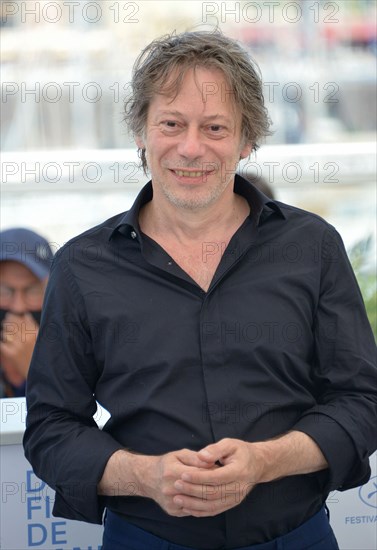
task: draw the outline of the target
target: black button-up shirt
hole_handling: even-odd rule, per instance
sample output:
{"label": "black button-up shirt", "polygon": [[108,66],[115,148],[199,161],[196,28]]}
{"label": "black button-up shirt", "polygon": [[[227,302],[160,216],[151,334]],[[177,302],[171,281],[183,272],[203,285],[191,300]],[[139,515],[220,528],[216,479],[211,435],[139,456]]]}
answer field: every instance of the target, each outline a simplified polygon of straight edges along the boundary
{"label": "black button-up shirt", "polygon": [[[46,295],[40,331],[28,378],[28,414],[25,441],[26,455],[38,475],[56,490],[55,515],[101,523],[104,506],[123,515],[128,521],[172,542],[197,548],[230,548],[265,542],[291,530],[313,515],[321,506],[330,490],[350,488],[367,481],[370,474],[368,455],[374,451],[375,432],[376,372],[373,363],[375,346],[363,303],[342,243],[334,228],[316,215],[268,199],[242,178],[236,175],[235,190],[250,203],[250,215],[230,241],[207,292],[203,291],[156,242],[140,232],[137,215],[141,206],[152,198],[151,182],[140,193],[130,211],[117,216],[75,238],[60,249],[54,261]],[[256,486],[238,506],[213,518],[177,518],[167,515],[153,500],[140,497],[98,497],[95,489],[111,454],[122,447],[144,454],[156,455],[183,448],[197,450],[226,436],[252,442],[272,438],[290,430],[302,430],[317,442],[331,467],[315,474],[292,476]],[[98,400],[112,415],[102,432],[97,428],[92,418]],[[203,243],[203,262],[214,250],[214,243]]]}

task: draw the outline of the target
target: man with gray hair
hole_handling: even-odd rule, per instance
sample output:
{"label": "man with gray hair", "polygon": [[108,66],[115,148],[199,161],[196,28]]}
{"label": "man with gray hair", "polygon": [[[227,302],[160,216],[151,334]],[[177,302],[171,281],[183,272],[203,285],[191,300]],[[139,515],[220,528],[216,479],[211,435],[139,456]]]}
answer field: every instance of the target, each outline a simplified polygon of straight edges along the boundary
{"label": "man with gray hair", "polygon": [[[359,291],[340,238],[335,229],[319,217],[268,198],[235,172],[240,159],[246,158],[269,132],[269,119],[264,105],[261,79],[255,64],[237,42],[216,31],[173,34],[152,42],[137,59],[124,115],[139,148],[143,167],[151,173],[151,181],[142,189],[131,209],[69,241],[56,255],[46,296],[44,317],[29,375],[27,427],[24,442],[26,454],[38,475],[56,490],[54,515],[101,524],[106,509],[103,550],[196,549],[338,549],[324,505],[330,490],[344,490],[366,482],[370,475],[368,456],[373,452],[376,431],[374,341]],[[95,425],[96,399],[112,416],[101,432]],[[57,338],[47,337],[43,328],[53,324]]]}

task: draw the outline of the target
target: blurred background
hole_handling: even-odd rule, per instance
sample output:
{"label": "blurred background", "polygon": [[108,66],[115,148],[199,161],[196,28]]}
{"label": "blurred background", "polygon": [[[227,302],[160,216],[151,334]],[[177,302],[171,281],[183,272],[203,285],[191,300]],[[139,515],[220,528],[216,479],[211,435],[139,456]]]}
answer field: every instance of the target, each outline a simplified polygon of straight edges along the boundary
{"label": "blurred background", "polygon": [[240,2],[164,1],[69,0],[11,1],[1,0],[1,197],[1,228],[25,226],[40,232],[57,248],[78,233],[129,207],[138,191],[147,179],[139,168],[135,145],[122,122],[122,109],[134,60],[142,48],[154,38],[168,32],[218,27],[247,46],[260,67],[264,82],[265,99],[273,124],[274,135],[239,168],[246,175],[263,175],[278,199],[317,213],[334,225],[342,235],[357,273],[372,322],[376,328],[375,246],[376,240],[376,0],[317,0]]}

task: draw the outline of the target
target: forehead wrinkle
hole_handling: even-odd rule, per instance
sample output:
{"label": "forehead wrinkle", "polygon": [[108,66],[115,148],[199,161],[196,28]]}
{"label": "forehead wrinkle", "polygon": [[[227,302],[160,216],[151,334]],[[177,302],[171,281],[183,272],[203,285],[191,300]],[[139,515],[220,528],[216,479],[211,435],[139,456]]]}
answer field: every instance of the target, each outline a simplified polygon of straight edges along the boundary
{"label": "forehead wrinkle", "polygon": [[[223,102],[223,97],[224,89],[227,96],[232,96],[231,103],[235,105],[234,96],[234,91],[225,73],[219,67],[205,64],[196,64],[192,66],[183,67],[183,72],[180,72],[178,66],[167,76],[159,90],[153,95],[163,95],[170,98],[170,103],[174,101],[184,88],[183,83],[191,73],[196,87],[202,97],[204,105],[209,100],[205,98],[219,94]],[[211,73],[213,77],[204,82],[200,82],[199,72],[204,72]],[[215,85],[216,89],[213,94],[206,92],[203,88],[203,84]]]}
{"label": "forehead wrinkle", "polygon": [[[183,101],[182,96],[185,91],[184,80],[192,76],[194,83],[202,98],[202,104],[201,115],[204,120],[212,120],[217,116],[222,118],[233,132],[237,131],[238,123],[242,134],[242,113],[232,93],[226,93],[225,100],[222,96],[223,92],[223,85],[227,91],[229,84],[225,74],[218,67],[209,67],[198,65],[185,70],[178,87],[173,93],[169,90],[171,82],[176,80],[177,70],[173,71],[168,77],[165,82],[165,86],[152,96],[147,113],[147,119],[155,123],[158,117],[164,114],[172,116],[179,116],[183,118],[187,118],[187,113],[175,109],[173,104],[171,110],[163,108],[166,106],[161,105],[161,111],[158,109],[150,119],[152,105],[158,97],[167,99],[167,105],[174,103],[177,99]],[[207,99],[204,98],[203,83],[200,83],[199,71],[204,71],[212,73],[212,77],[207,79],[206,83],[216,84],[218,88],[215,94],[209,94]],[[218,96],[220,99],[221,104],[225,103],[229,106],[227,110],[229,115],[217,113],[212,114],[208,114],[209,98]]]}
{"label": "forehead wrinkle", "polygon": [[[157,112],[155,116],[160,116],[167,115],[172,116],[183,117],[183,119],[186,115],[185,113],[178,110],[167,110],[163,109],[163,110]],[[220,113],[214,113],[216,114],[208,115],[204,115],[203,118],[206,121],[218,120],[220,119],[225,121],[230,122],[233,120],[231,119],[225,115]]]}

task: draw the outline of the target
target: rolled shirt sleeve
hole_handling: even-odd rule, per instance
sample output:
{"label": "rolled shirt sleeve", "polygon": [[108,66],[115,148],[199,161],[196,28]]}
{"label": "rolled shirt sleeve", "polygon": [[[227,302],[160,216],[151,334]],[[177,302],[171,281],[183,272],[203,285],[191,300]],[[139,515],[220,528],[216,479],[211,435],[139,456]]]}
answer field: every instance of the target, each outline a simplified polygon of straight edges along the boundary
{"label": "rolled shirt sleeve", "polygon": [[63,255],[58,254],[54,261],[46,293],[40,329],[31,364],[27,384],[27,417],[24,444],[26,458],[30,461],[37,475],[47,482],[56,492],[53,515],[95,523],[101,523],[104,507],[102,498],[97,495],[97,484],[101,478],[106,464],[111,455],[122,446],[108,434],[100,430],[93,419],[97,406],[94,395],[96,383],[100,370],[92,351],[90,326],[86,317],[85,305],[69,266]]}
{"label": "rolled shirt sleeve", "polygon": [[376,347],[360,291],[341,239],[337,232],[330,226],[325,232],[319,261],[321,262],[321,284],[314,326],[314,345],[313,374],[318,391],[316,407],[306,411],[294,427],[312,437],[320,447],[329,464],[328,491],[337,489],[344,490],[354,487],[366,482],[370,476],[369,455],[375,450],[376,402],[377,371],[373,360],[376,356]]}

